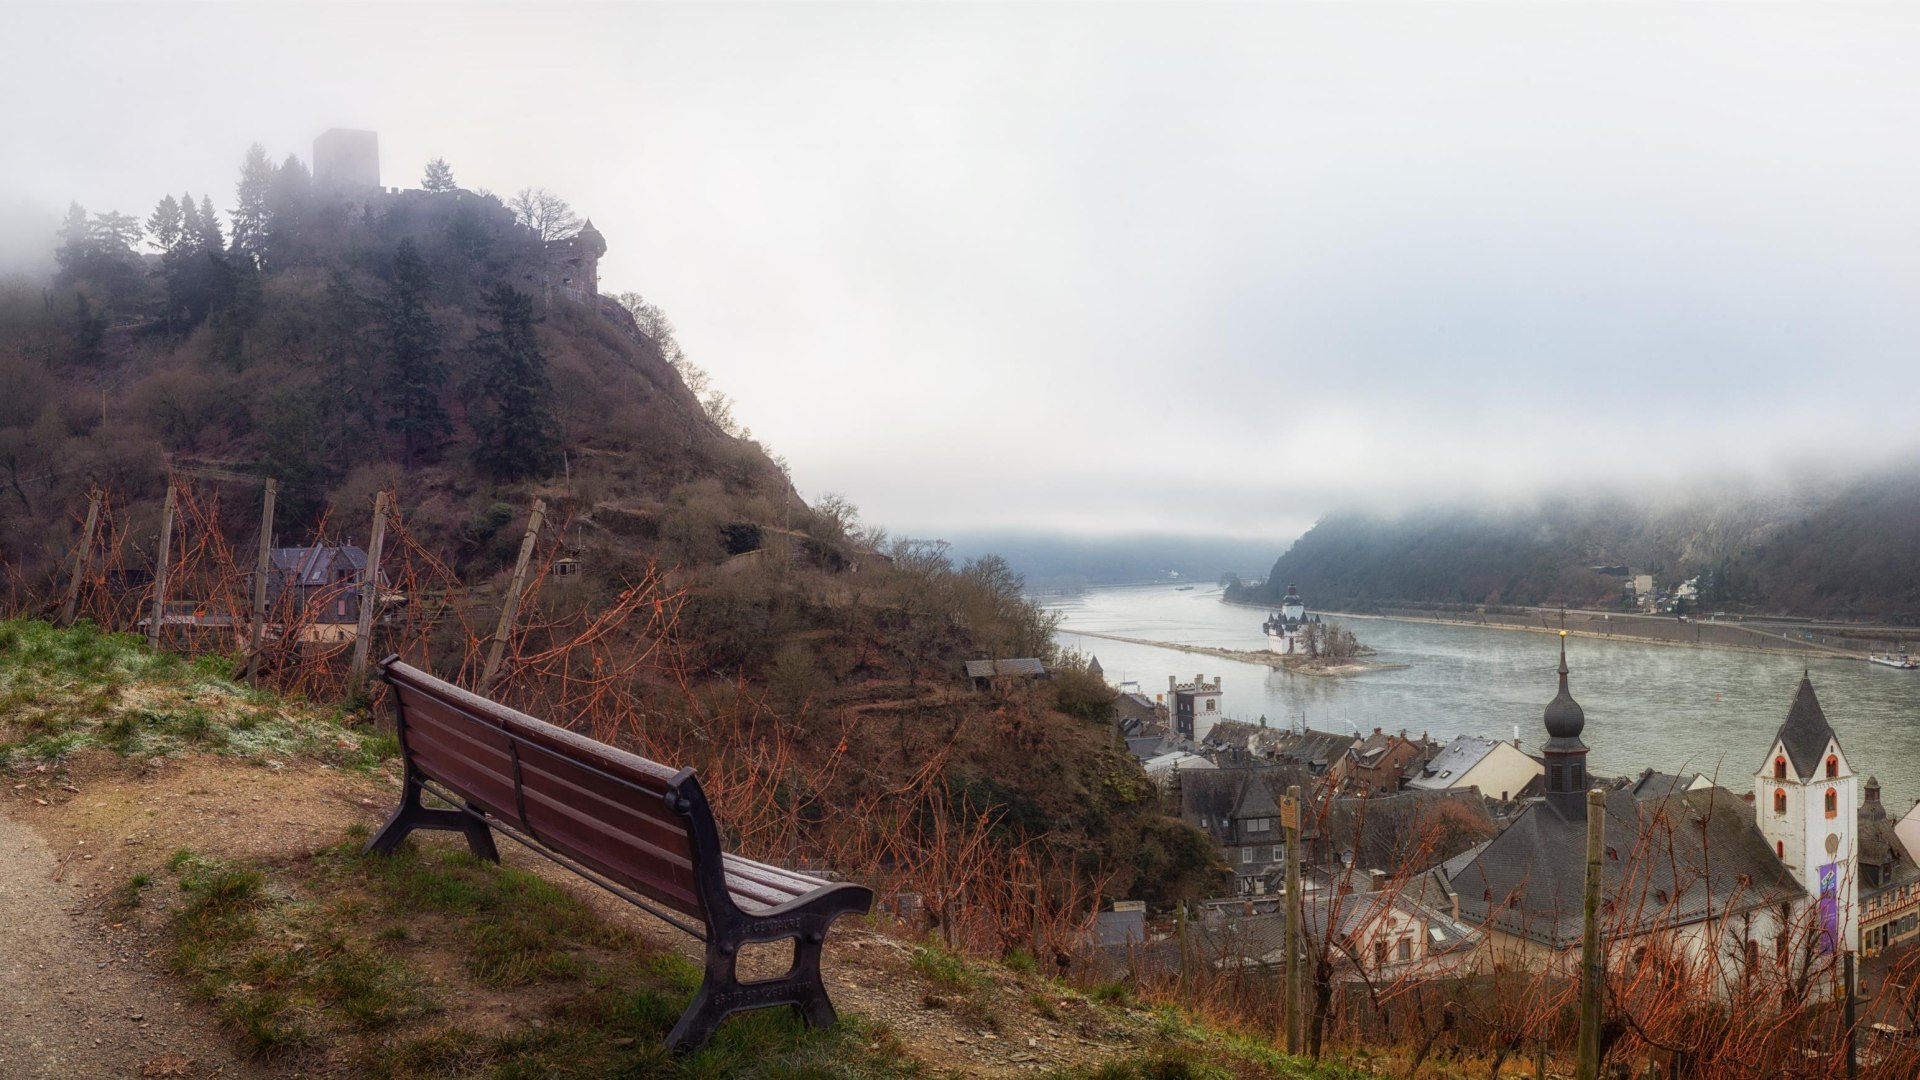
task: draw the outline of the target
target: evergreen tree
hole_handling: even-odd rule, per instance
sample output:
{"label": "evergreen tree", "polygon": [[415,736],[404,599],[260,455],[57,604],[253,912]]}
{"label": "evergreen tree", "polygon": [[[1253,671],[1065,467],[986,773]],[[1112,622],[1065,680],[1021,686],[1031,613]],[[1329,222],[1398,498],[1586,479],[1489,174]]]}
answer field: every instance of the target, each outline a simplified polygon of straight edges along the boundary
{"label": "evergreen tree", "polygon": [[289,155],[274,173],[267,192],[267,229],[264,252],[270,266],[283,267],[293,262],[301,239],[301,233],[308,219],[311,200],[311,177],[304,163],[296,155]]}
{"label": "evergreen tree", "polygon": [[437,157],[427,163],[422,183],[423,190],[430,192],[446,192],[456,190],[457,186],[450,166],[444,158]]}
{"label": "evergreen tree", "polygon": [[442,337],[427,307],[432,285],[426,264],[412,239],[402,241],[394,257],[392,283],[382,313],[389,372],[385,391],[391,410],[386,426],[402,438],[404,464],[411,466],[423,452],[433,451],[451,431],[451,421],[440,401],[440,391],[447,377],[446,363],[441,359]]}
{"label": "evergreen tree", "polygon": [[100,360],[107,327],[107,319],[94,310],[83,292],[76,291],[76,306],[75,339],[77,361],[84,364],[94,364]]}
{"label": "evergreen tree", "polygon": [[137,218],[114,211],[94,215],[91,230],[96,253],[111,258],[125,259],[134,256],[134,247],[142,241],[143,229]]}
{"label": "evergreen tree", "polygon": [[206,232],[197,204],[189,193],[183,193],[180,203],[181,229],[178,242],[172,250],[175,254],[190,255],[199,251],[202,247]]}
{"label": "evergreen tree", "polygon": [[356,289],[349,274],[336,268],[330,274],[321,326],[320,352],[323,364],[323,381],[329,388],[321,414],[331,429],[339,432],[342,460],[351,465],[361,447],[379,447],[378,403],[381,396],[381,345],[377,335],[380,312],[374,301]]}
{"label": "evergreen tree", "polygon": [[77,201],[72,203],[57,233],[60,242],[54,255],[61,270],[57,281],[65,283],[84,277],[92,254],[93,235],[87,211]]}
{"label": "evergreen tree", "polygon": [[201,228],[200,247],[210,253],[224,251],[224,241],[220,221],[209,196],[202,195],[200,202],[200,224]]}
{"label": "evergreen tree", "polygon": [[147,223],[147,230],[153,244],[163,255],[172,253],[180,244],[183,224],[181,206],[172,195],[167,195],[159,203]]}
{"label": "evergreen tree", "polygon": [[477,362],[468,389],[468,416],[476,437],[473,463],[495,480],[506,481],[550,474],[561,458],[557,423],[551,414],[546,361],[537,342],[531,297],[503,283],[487,293],[481,314],[496,326],[481,330],[469,348]]}
{"label": "evergreen tree", "polygon": [[271,211],[269,197],[275,171],[262,146],[256,142],[250,146],[244,159],[237,187],[237,206],[233,209],[231,251],[259,258],[264,255],[270,228]]}

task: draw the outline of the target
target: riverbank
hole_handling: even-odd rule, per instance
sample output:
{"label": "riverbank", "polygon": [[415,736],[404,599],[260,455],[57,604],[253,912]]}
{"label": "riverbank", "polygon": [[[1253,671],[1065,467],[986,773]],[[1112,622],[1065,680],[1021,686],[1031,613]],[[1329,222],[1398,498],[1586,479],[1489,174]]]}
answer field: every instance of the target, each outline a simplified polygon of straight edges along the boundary
{"label": "riverbank", "polygon": [[1074,635],[1191,653],[1246,663],[1262,664],[1270,668],[1313,677],[1344,678],[1380,671],[1405,669],[1408,665],[1357,658],[1344,659],[1337,662],[1297,655],[1283,655],[1264,650],[1242,650],[1193,645],[1081,630],[1071,630]]}
{"label": "riverbank", "polygon": [[[1566,633],[1573,637],[1625,640],[1672,646],[1789,655],[1815,655],[1866,661],[1867,653],[1819,642],[1792,638],[1783,634],[1735,623],[1675,619],[1570,609],[1564,613]],[[1557,610],[1531,609],[1525,614],[1502,614],[1453,617],[1404,610],[1381,613],[1323,612],[1330,617],[1448,625],[1558,635],[1562,613]],[[1223,599],[1222,604],[1255,610],[1268,610],[1268,606]]]}

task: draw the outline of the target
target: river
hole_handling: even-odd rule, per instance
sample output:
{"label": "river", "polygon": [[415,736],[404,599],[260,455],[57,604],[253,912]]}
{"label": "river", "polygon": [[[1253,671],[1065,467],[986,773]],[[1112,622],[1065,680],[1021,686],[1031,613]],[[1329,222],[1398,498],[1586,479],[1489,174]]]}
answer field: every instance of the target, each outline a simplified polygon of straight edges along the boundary
{"label": "river", "polygon": [[[1536,752],[1544,739],[1541,711],[1555,693],[1556,638],[1548,635],[1418,622],[1354,618],[1344,623],[1384,661],[1408,666],[1347,678],[1301,676],[1253,664],[1090,637],[1080,631],[1234,649],[1264,648],[1261,610],[1223,604],[1216,586],[1154,585],[1091,590],[1075,596],[1041,598],[1061,619],[1058,643],[1098,657],[1109,681],[1137,680],[1146,694],[1164,693],[1168,675],[1223,677],[1222,709],[1229,718],[1309,725],[1324,730],[1407,729],[1443,740],[1462,733],[1512,739],[1516,725],[1525,748]],[[1585,711],[1592,770],[1602,775],[1636,775],[1648,766],[1667,773],[1702,771],[1736,792],[1746,793],[1794,696],[1804,666],[1809,669],[1822,705],[1856,771],[1880,780],[1889,814],[1897,818],[1920,797],[1920,672],[1875,667],[1862,661],[1695,648],[1581,637],[1568,639],[1571,689]]]}

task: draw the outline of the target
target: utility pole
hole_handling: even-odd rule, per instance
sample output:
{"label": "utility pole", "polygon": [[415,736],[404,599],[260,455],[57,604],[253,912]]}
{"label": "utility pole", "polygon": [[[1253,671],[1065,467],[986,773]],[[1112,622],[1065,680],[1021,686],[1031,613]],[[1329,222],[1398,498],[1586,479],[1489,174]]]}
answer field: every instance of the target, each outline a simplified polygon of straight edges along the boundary
{"label": "utility pole", "polygon": [[1599,917],[1604,834],[1605,803],[1603,792],[1594,788],[1587,794],[1587,857],[1583,912],[1579,1023],[1575,1080],[1598,1080],[1600,1059],[1599,1034],[1601,1015],[1602,964]]}
{"label": "utility pole", "polygon": [[377,602],[379,567],[387,524],[389,502],[387,491],[377,493],[367,559],[358,588],[359,604],[356,634],[348,684],[350,692],[357,694],[366,685],[373,612]]}
{"label": "utility pole", "polygon": [[1299,785],[1291,785],[1281,805],[1281,821],[1287,837],[1285,868],[1286,1016],[1286,1046],[1289,1054],[1300,1054],[1303,1045],[1302,1004],[1302,946],[1303,936],[1299,846],[1301,837],[1300,790]]}
{"label": "utility pole", "polygon": [[507,641],[510,636],[527,570],[543,521],[545,510],[544,499],[535,499],[507,592],[504,598],[499,620],[482,673],[478,693],[485,694],[490,689],[502,660]]}
{"label": "utility pole", "polygon": [[80,543],[75,553],[74,565],[66,596],[60,613],[59,626],[72,626],[77,616],[78,593],[85,578],[98,522],[102,493],[97,489],[89,494],[89,503]]}
{"label": "utility pole", "polygon": [[148,636],[150,648],[158,649],[161,639],[161,630],[164,616],[167,576],[177,495],[175,486],[170,483],[167,489],[163,505],[163,513],[154,573],[154,591]]}
{"label": "utility pole", "polygon": [[264,484],[261,525],[252,598],[252,620],[247,671],[248,686],[257,686],[261,652],[264,640],[273,520],[278,481],[267,479]]}

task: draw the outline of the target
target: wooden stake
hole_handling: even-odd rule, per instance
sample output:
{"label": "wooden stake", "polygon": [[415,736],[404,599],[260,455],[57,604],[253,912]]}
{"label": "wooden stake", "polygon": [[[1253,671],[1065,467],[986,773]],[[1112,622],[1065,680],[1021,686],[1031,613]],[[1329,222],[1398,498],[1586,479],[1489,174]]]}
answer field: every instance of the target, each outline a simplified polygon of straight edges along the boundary
{"label": "wooden stake", "polygon": [[544,500],[536,497],[510,583],[503,601],[499,620],[481,677],[478,692],[484,694],[489,691],[502,661],[506,644],[510,636],[528,567],[543,521],[545,510]]}
{"label": "wooden stake", "polygon": [[89,503],[80,544],[75,553],[75,559],[66,597],[63,604],[58,625],[71,626],[76,619],[78,596],[82,583],[85,579],[95,535],[102,496],[100,491],[96,490],[89,494]]}
{"label": "wooden stake", "polygon": [[258,675],[267,611],[268,583],[271,566],[270,560],[277,481],[268,478],[264,483],[261,525],[252,600],[252,621],[247,669],[247,679],[250,686],[257,686]]}
{"label": "wooden stake", "polygon": [[1299,846],[1302,830],[1300,816],[1300,787],[1294,784],[1288,788],[1285,802],[1282,807],[1282,824],[1286,830],[1285,881],[1286,901],[1285,916],[1286,1046],[1289,1054],[1299,1054],[1302,1049],[1302,1009],[1304,996],[1302,992],[1303,910],[1301,891]]}
{"label": "wooden stake", "polygon": [[153,599],[148,636],[150,647],[157,649],[160,645],[165,606],[166,585],[174,519],[176,514],[176,488],[169,483],[163,505],[163,516],[155,566]]}
{"label": "wooden stake", "polygon": [[387,524],[389,501],[387,491],[377,493],[370,542],[359,586],[359,605],[354,648],[348,686],[351,693],[358,693],[366,684],[373,613],[379,596],[378,583],[379,567]]}
{"label": "wooden stake", "polygon": [[1605,815],[1604,795],[1599,789],[1592,789],[1587,794],[1587,860],[1584,892],[1579,1024],[1576,1065],[1576,1080],[1598,1080],[1600,1061],[1599,1035],[1601,1016],[1602,963],[1599,918]]}

